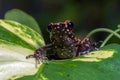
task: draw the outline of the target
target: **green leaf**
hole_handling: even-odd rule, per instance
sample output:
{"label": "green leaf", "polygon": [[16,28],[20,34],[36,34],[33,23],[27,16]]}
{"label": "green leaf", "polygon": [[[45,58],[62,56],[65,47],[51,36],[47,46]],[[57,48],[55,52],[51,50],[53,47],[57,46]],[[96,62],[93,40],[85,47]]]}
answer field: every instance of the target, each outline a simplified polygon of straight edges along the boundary
{"label": "green leaf", "polygon": [[0,39],[5,40],[12,43],[18,44],[25,47],[30,48],[39,48],[39,47],[44,45],[44,41],[42,35],[39,34],[30,28],[17,22],[9,20],[0,20]]}
{"label": "green leaf", "polygon": [[27,76],[17,79],[18,80],[49,80],[111,80],[119,80],[120,72],[120,45],[116,44],[112,44],[107,46],[106,46],[102,48],[98,51],[91,52],[91,54],[86,55],[82,56],[72,59],[58,61],[56,60],[50,61],[50,62],[47,66],[46,64],[40,73],[39,71],[33,76]]}
{"label": "green leaf", "polygon": [[14,80],[16,78],[27,75],[32,75],[36,73],[38,69],[36,68],[35,67],[35,63],[34,59],[29,59],[29,60],[24,57],[28,56],[26,55],[33,54],[34,51],[27,48],[22,47],[13,43],[8,42],[0,39],[0,80],[12,80],[10,79]]}
{"label": "green leaf", "polygon": [[[0,20],[0,80],[15,80],[17,78],[27,75],[34,75],[38,70],[39,69],[35,67],[35,60],[33,59],[26,59],[26,56],[31,55],[29,54],[34,54],[34,50],[35,52],[36,48],[38,48],[44,45],[44,41],[41,35],[36,32],[30,28],[17,22],[9,20]],[[38,66],[40,67],[41,69],[42,64]]]}
{"label": "green leaf", "polygon": [[5,15],[5,19],[7,20],[11,20],[16,21],[29,27],[33,29],[39,33],[41,34],[41,32],[38,24],[34,18],[26,13],[18,9],[11,9],[13,10],[9,10]]}

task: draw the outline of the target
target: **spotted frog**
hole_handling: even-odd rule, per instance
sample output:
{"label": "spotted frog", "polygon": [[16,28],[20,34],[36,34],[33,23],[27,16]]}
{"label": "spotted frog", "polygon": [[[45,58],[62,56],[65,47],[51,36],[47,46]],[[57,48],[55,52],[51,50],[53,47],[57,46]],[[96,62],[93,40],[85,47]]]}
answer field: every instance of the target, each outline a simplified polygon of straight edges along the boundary
{"label": "spotted frog", "polygon": [[[35,58],[38,63],[40,63],[40,60],[46,60],[44,61],[48,62],[48,59],[65,59],[74,58],[74,57],[89,53],[89,52],[94,50],[97,49],[96,45],[98,44],[94,43],[93,43],[89,40],[91,39],[86,38],[82,40],[79,38],[75,37],[75,33],[73,31],[73,25],[74,27],[73,23],[69,20],[67,20],[63,22],[51,23],[48,25],[48,29],[50,33],[50,37],[51,43],[40,48],[36,50],[34,54],[32,55],[30,55],[26,56],[27,59],[33,57],[31,58]],[[49,50],[51,50],[52,48],[53,52],[52,54],[46,54],[46,56],[43,56],[43,52],[47,50],[51,49]]]}

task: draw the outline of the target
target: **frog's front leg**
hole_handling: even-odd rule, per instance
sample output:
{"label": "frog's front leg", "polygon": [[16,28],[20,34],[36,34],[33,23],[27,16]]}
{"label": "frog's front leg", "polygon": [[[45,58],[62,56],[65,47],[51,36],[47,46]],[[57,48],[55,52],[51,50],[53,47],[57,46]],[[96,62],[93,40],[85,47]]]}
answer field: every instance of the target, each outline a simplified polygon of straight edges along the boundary
{"label": "frog's front leg", "polygon": [[48,63],[48,59],[45,55],[44,57],[42,53],[47,50],[52,48],[53,45],[52,44],[48,44],[48,45],[42,47],[36,50],[33,55],[30,55],[26,56],[26,59],[31,58],[35,58],[36,62],[36,68],[38,63],[39,65],[40,63],[41,60],[43,62],[44,60],[47,64]]}

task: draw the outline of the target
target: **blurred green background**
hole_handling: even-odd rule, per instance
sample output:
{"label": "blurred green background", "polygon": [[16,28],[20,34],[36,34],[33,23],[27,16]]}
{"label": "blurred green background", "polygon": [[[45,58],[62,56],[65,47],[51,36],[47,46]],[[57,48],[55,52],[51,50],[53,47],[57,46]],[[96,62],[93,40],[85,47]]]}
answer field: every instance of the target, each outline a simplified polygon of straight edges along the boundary
{"label": "blurred green background", "polygon": [[[67,19],[72,20],[75,26],[74,29],[75,34],[76,32],[77,37],[84,38],[86,34],[92,30],[93,29],[103,27],[112,29],[116,29],[117,25],[120,24],[120,0],[0,0],[0,18],[4,18],[4,16],[5,12],[11,9],[17,8],[20,9],[34,17],[36,19],[40,26],[43,34],[44,40],[45,38],[46,43],[50,43],[49,42],[48,36],[49,34],[47,30],[47,25],[51,22],[58,22],[63,21]],[[99,34],[95,35],[94,39],[99,41],[104,39],[104,38],[106,35],[106,33],[97,33]]]}

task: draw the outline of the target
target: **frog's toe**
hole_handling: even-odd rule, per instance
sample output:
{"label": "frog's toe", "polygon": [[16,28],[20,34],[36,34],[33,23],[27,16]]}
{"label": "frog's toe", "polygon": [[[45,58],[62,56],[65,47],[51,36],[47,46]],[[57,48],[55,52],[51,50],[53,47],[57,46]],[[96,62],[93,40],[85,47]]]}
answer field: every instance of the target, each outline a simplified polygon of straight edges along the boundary
{"label": "frog's toe", "polygon": [[43,56],[42,59],[42,61],[46,61],[44,62],[48,64],[49,63],[48,58]]}
{"label": "frog's toe", "polygon": [[30,55],[26,56],[26,59],[33,58],[34,58],[34,55]]}

